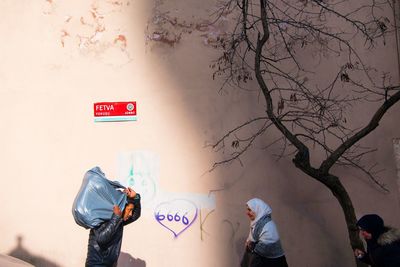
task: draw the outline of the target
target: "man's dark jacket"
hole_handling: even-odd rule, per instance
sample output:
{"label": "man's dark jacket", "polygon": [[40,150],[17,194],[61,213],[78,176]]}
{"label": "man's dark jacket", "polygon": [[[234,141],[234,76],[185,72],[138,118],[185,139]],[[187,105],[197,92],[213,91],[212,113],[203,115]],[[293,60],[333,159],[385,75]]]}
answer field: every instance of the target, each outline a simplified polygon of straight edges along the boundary
{"label": "man's dark jacket", "polygon": [[90,230],[88,245],[88,250],[85,267],[111,267],[116,266],[120,252],[122,241],[124,226],[133,222],[139,218],[141,213],[140,195],[138,193],[137,196],[133,201],[134,207],[132,217],[124,222],[122,217],[113,213],[112,218],[108,221],[103,223],[98,227]]}
{"label": "man's dark jacket", "polygon": [[384,233],[380,235],[377,240],[367,240],[367,252],[361,260],[366,263],[373,267],[400,267],[400,230],[393,228],[389,228],[387,227]]}

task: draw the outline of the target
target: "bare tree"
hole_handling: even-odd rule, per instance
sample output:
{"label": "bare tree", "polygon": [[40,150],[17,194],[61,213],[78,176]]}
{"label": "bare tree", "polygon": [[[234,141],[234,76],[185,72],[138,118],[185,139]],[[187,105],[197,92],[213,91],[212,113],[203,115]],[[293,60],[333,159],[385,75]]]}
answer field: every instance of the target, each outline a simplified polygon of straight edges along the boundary
{"label": "bare tree", "polygon": [[[376,165],[369,166],[364,164],[364,156],[376,150],[360,145],[360,140],[376,129],[385,113],[400,100],[399,86],[391,83],[391,73],[377,70],[365,56],[380,51],[389,42],[394,42],[395,20],[393,15],[394,1],[376,0],[351,1],[345,0],[229,0],[222,3],[216,15],[216,23],[222,18],[230,17],[236,22],[230,33],[220,37],[217,46],[222,52],[221,56],[211,65],[215,72],[213,78],[224,79],[223,88],[232,87],[259,91],[265,106],[265,114],[247,121],[228,132],[212,146],[216,149],[226,148],[224,144],[229,143],[234,150],[230,156],[215,164],[214,167],[237,160],[248,150],[257,139],[272,137],[266,133],[269,128],[276,128],[282,136],[270,143],[279,143],[281,148],[281,156],[293,156],[293,164],[311,178],[317,180],[328,188],[336,198],[343,211],[352,248],[361,248],[362,244],[357,232],[355,211],[349,195],[338,176],[332,173],[332,167],[336,165],[352,166],[360,170],[366,175],[382,190],[388,190],[378,181]],[[355,128],[347,121],[354,106],[366,104],[375,111],[365,124]],[[325,156],[318,166],[313,166],[310,160],[312,152],[323,151]],[[259,127],[246,137],[240,137],[240,131],[248,127]],[[330,73],[326,73],[328,60]],[[322,75],[331,79],[321,79]]]}

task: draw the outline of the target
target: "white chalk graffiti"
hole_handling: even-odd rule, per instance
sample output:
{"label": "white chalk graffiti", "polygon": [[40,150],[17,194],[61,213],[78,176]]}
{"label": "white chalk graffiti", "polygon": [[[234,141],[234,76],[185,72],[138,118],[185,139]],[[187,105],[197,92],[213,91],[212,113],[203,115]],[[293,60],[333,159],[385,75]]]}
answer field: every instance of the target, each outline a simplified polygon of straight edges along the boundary
{"label": "white chalk graffiti", "polygon": [[125,153],[121,153],[119,156],[119,181],[125,186],[133,188],[136,192],[140,193],[142,200],[142,205],[147,205],[153,201],[157,194],[158,182],[159,162],[158,157],[154,154],[150,152],[136,151],[137,152]]}

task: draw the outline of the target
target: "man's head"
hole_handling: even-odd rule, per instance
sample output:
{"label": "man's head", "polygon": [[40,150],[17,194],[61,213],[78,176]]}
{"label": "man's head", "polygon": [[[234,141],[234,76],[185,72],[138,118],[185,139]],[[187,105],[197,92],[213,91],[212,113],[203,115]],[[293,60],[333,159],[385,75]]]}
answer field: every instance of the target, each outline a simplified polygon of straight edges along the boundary
{"label": "man's head", "polygon": [[126,221],[131,217],[132,217],[133,214],[134,204],[130,202],[129,201],[126,205],[122,215],[124,221]]}
{"label": "man's head", "polygon": [[375,214],[367,214],[362,217],[358,220],[357,225],[359,227],[361,236],[365,239],[367,240],[372,239],[377,239],[384,231],[384,223],[383,219],[379,216]]}

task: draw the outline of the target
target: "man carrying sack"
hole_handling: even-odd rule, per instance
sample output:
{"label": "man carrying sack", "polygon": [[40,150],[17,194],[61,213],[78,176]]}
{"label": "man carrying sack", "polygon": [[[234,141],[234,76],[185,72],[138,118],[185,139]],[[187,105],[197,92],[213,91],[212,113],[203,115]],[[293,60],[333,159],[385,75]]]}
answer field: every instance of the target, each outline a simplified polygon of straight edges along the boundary
{"label": "man carrying sack", "polygon": [[99,167],[95,167],[86,173],[80,190],[74,202],[73,209],[74,220],[80,225],[86,228],[90,228],[88,246],[88,250],[85,267],[116,267],[121,248],[124,226],[136,221],[140,216],[141,212],[140,195],[130,188],[125,188],[117,182],[109,181]]}

